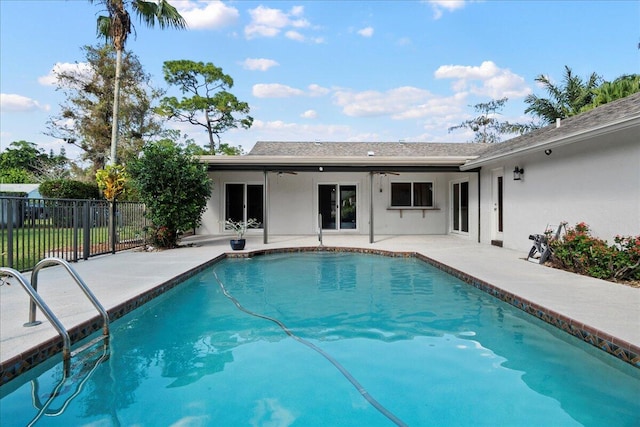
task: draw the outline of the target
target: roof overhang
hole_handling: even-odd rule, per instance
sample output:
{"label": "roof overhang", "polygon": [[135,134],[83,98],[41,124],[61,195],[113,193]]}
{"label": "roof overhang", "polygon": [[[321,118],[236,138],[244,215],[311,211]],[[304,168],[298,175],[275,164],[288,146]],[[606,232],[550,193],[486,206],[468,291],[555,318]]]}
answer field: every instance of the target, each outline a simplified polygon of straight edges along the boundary
{"label": "roof overhang", "polygon": [[308,172],[383,172],[387,171],[410,172],[460,172],[460,166],[478,156],[444,156],[422,157],[378,157],[374,156],[346,157],[309,157],[287,156],[261,156],[255,155],[233,156],[220,156],[206,155],[199,156],[199,160],[206,165],[209,171],[262,171],[271,172],[285,171]]}
{"label": "roof overhang", "polygon": [[547,150],[595,138],[616,132],[621,132],[635,128],[640,127],[640,116],[634,116],[629,118],[590,129],[580,131],[560,137],[541,141],[533,144],[506,152],[470,160],[461,166],[459,170],[466,171],[475,169],[498,160],[514,156]]}

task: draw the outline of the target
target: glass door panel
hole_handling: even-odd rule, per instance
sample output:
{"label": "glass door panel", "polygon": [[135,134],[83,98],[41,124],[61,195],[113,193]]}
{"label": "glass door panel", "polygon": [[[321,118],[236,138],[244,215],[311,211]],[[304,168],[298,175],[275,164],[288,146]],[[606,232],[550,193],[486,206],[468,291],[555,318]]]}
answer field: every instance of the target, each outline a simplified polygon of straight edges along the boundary
{"label": "glass door panel", "polygon": [[238,221],[244,220],[244,184],[226,184],[225,189],[225,220]]}
{"label": "glass door panel", "polygon": [[318,186],[318,199],[319,213],[322,217],[322,229],[337,229],[336,214],[336,185],[329,185],[323,184]]}
{"label": "glass door panel", "polygon": [[469,205],[468,201],[469,193],[469,182],[453,183],[453,193],[452,198],[453,202],[452,219],[452,230],[460,232],[469,232]]}
{"label": "glass door panel", "polygon": [[357,206],[356,199],[356,185],[346,185],[344,186],[340,186],[340,229],[356,229],[356,210]]}
{"label": "glass door panel", "polygon": [[263,185],[247,185],[247,219],[255,219],[259,222],[259,226],[256,228],[262,228],[263,219]]}

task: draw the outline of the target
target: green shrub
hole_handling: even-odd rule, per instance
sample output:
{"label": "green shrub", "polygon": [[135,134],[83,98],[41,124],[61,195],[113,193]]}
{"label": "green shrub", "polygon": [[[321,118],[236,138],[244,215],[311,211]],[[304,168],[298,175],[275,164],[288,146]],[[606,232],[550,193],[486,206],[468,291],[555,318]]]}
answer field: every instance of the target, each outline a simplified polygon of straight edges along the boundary
{"label": "green shrub", "polygon": [[616,236],[613,245],[609,245],[606,241],[592,236],[588,225],[582,222],[577,224],[574,228],[568,227],[565,234],[558,239],[550,238],[550,245],[552,252],[549,262],[553,266],[584,275],[607,280],[640,280],[640,236]]}
{"label": "green shrub", "polygon": [[101,198],[97,184],[90,184],[78,181],[62,179],[44,181],[40,186],[39,190],[42,196],[48,198],[75,199],[96,199]]}
{"label": "green shrub", "polygon": [[146,144],[140,157],[131,162],[127,166],[140,197],[147,207],[147,216],[153,224],[146,229],[151,242],[159,247],[170,248],[177,246],[180,233],[199,227],[202,214],[206,208],[206,202],[210,195],[210,183],[205,166],[201,164],[192,155],[190,151],[169,140],[163,140]]}

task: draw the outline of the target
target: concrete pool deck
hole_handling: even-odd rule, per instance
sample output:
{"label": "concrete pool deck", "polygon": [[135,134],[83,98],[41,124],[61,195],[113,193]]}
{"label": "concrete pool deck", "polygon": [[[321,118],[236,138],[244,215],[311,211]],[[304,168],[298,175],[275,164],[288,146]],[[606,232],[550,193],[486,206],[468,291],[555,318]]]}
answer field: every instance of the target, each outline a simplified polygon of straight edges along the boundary
{"label": "concrete pool deck", "polygon": [[[599,347],[640,368],[640,289],[582,276],[538,265],[524,260],[526,254],[503,248],[479,244],[457,236],[378,236],[375,243],[370,244],[366,235],[323,235],[324,247],[357,248],[369,251],[383,251],[416,253],[469,282]],[[140,305],[139,296],[150,292],[183,274],[230,252],[228,236],[191,236],[183,240],[184,247],[172,250],[149,252],[133,250],[93,258],[71,264],[109,313],[123,312],[123,304]],[[22,326],[28,319],[29,296],[14,279],[0,287],[0,384],[7,382],[21,372],[42,361],[53,346],[61,347],[59,335],[38,309],[37,317],[43,324],[33,327]],[[97,312],[63,268],[53,267],[40,271],[38,292],[66,328],[87,330],[90,322],[102,324],[95,320]],[[262,244],[262,235],[247,236],[246,252],[286,248],[319,247],[317,236],[269,236],[270,244]]]}

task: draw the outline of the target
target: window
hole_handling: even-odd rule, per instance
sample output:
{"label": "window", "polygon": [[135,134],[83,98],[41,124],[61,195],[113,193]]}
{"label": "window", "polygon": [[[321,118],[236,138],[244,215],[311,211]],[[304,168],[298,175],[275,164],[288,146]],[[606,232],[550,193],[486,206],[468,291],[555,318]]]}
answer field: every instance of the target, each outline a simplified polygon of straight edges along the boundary
{"label": "window", "polygon": [[433,182],[421,182],[405,183],[395,182],[391,184],[391,207],[417,207],[430,208],[434,206],[433,199]]}
{"label": "window", "polygon": [[225,220],[242,221],[252,218],[256,219],[260,224],[257,228],[262,228],[263,216],[263,186],[261,185],[238,183],[227,183],[225,186]]}

